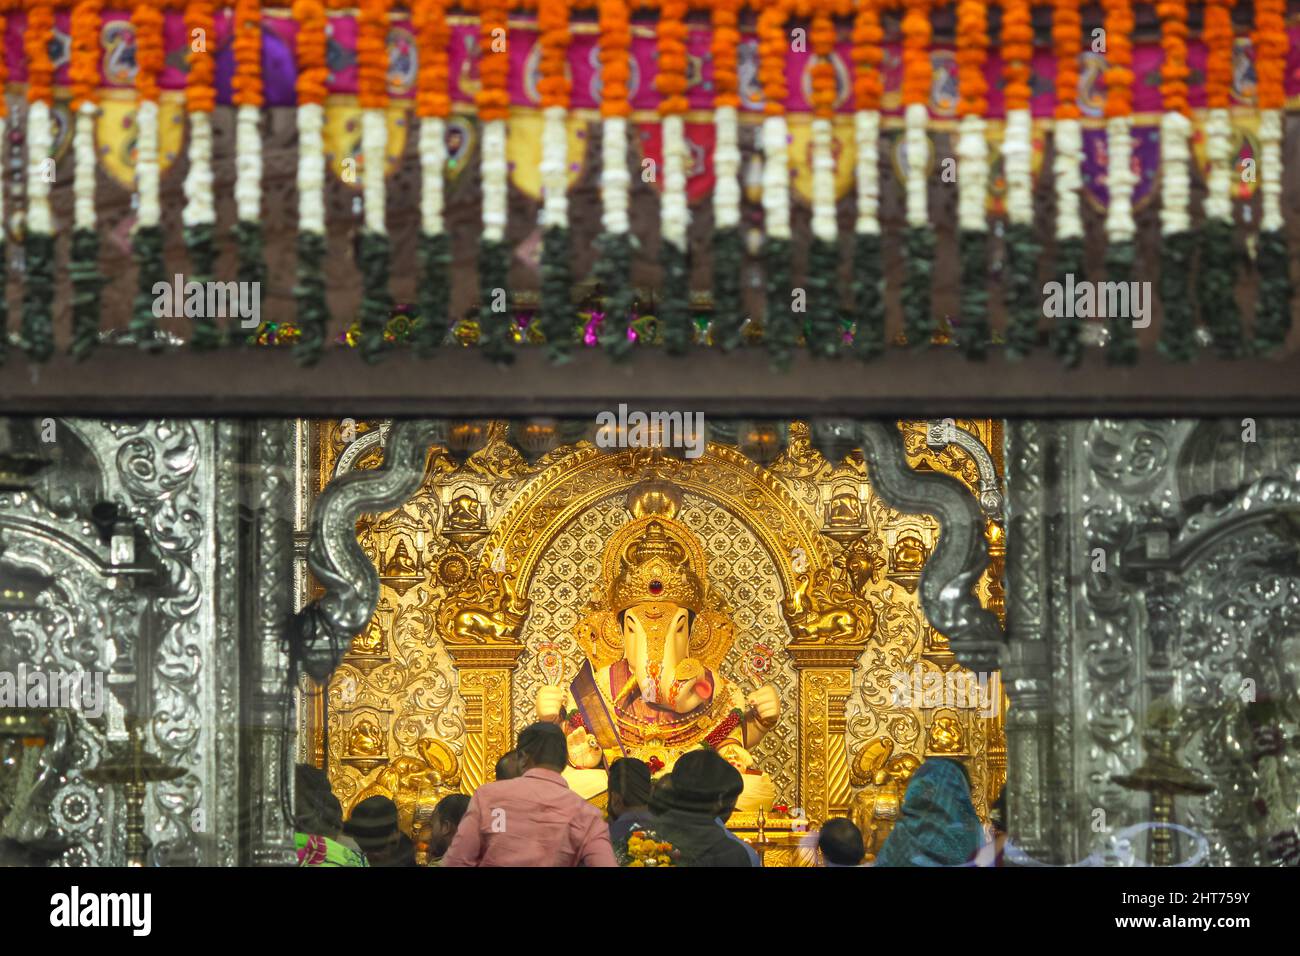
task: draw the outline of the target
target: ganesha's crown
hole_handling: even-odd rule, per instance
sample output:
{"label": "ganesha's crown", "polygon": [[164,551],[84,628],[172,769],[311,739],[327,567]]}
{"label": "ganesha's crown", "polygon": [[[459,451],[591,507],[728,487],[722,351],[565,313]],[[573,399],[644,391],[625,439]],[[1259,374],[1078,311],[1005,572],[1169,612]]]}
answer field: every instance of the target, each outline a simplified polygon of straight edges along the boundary
{"label": "ganesha's crown", "polygon": [[686,548],[670,534],[662,520],[652,519],[647,523],[644,531],[624,548],[618,571],[610,587],[609,608],[616,613],[638,604],[649,602],[670,602],[698,613],[704,607],[705,587],[700,577],[691,568]]}

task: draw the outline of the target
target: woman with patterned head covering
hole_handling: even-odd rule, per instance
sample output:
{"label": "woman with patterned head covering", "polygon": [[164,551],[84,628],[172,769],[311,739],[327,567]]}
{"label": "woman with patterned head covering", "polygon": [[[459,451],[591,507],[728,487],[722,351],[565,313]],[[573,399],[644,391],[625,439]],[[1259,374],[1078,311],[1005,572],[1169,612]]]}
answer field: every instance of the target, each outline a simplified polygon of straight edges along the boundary
{"label": "woman with patterned head covering", "polygon": [[980,848],[982,828],[971,799],[969,780],[960,762],[947,758],[927,758],[912,776],[902,803],[899,818],[876,858],[875,866],[959,866],[968,863]]}

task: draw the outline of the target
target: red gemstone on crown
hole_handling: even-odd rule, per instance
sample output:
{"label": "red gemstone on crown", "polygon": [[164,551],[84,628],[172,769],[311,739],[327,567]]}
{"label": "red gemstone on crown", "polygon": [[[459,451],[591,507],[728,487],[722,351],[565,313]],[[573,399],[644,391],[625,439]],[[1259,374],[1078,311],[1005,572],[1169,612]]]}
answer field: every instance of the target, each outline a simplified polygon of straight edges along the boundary
{"label": "red gemstone on crown", "polygon": [[662,593],[664,586],[662,582],[658,580],[653,580],[649,582],[648,588],[651,595],[657,596]]}

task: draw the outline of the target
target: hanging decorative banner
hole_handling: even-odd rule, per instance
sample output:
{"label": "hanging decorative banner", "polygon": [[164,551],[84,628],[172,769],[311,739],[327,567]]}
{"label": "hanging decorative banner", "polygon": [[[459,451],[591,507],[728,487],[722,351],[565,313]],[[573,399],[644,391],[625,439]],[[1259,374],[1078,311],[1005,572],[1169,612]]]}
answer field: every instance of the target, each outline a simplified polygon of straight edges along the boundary
{"label": "hanging decorative banner", "polygon": [[[1131,131],[1132,141],[1131,168],[1136,179],[1132,194],[1133,210],[1143,208],[1153,195],[1159,169],[1159,127],[1154,125],[1134,125]],[[1106,211],[1109,195],[1107,184],[1108,147],[1106,129],[1089,128],[1083,131],[1084,152],[1082,166],[1084,192],[1089,202],[1099,211]]]}
{"label": "hanging decorative banner", "polygon": [[[542,131],[544,120],[542,114],[534,112],[519,112],[512,115],[508,121],[507,156],[511,184],[534,201],[540,201],[542,194]],[[571,115],[566,118],[567,144],[567,183],[571,187],[581,178],[590,137],[590,123],[580,117]]]}
{"label": "hanging decorative banner", "polygon": [[[1006,124],[992,123],[986,127],[986,138],[988,142],[990,164],[986,210],[991,217],[1000,217],[1006,214],[1006,195],[1007,185],[1001,148]],[[1042,128],[1034,127],[1031,133],[1031,148],[1030,166],[1033,183],[1037,183],[1042,169],[1047,141],[1046,131]]]}
{"label": "hanging decorative banner", "polygon": [[[334,101],[327,101],[324,111],[325,121],[322,133],[325,147],[326,165],[345,184],[360,189],[362,162],[362,109],[358,104]],[[389,105],[385,112],[387,135],[385,162],[386,175],[391,176],[399,169],[405,149],[407,133],[411,120],[410,110],[403,104]],[[353,166],[343,166],[344,159],[353,159]]]}
{"label": "hanging decorative banner", "polygon": [[[105,171],[126,190],[135,190],[135,167],[138,131],[136,125],[137,104],[131,99],[106,98],[100,102],[100,112],[96,120],[96,141],[100,161]],[[185,134],[185,112],[183,103],[169,98],[159,101],[159,171],[164,174],[182,151]]]}
{"label": "hanging decorative banner", "polygon": [[[1239,172],[1249,169],[1251,164],[1255,165],[1256,175],[1234,175],[1231,180],[1234,198],[1241,201],[1249,201],[1255,194],[1258,184],[1258,165],[1260,156],[1259,129],[1259,116],[1254,113],[1234,113],[1231,117],[1231,142],[1232,168]],[[1191,136],[1196,168],[1203,183],[1208,183],[1211,163],[1207,151],[1207,140],[1204,125],[1198,125]]]}
{"label": "hanging decorative banner", "polygon": [[[686,189],[688,202],[694,204],[711,196],[716,182],[713,166],[713,154],[716,141],[716,127],[711,123],[686,123],[684,127],[687,152],[686,177]],[[657,168],[661,168],[663,163],[662,140],[662,125],[658,122],[644,122],[638,124],[637,131],[643,159],[652,160]],[[657,177],[656,184],[662,190],[662,184]]]}
{"label": "hanging decorative banner", "polygon": [[[808,115],[790,116],[788,122],[790,164],[792,169],[792,188],[804,203],[811,204],[813,199],[813,158],[812,117]],[[851,124],[837,120],[832,127],[832,155],[835,162],[834,194],[837,202],[853,189],[855,166],[854,128]]]}

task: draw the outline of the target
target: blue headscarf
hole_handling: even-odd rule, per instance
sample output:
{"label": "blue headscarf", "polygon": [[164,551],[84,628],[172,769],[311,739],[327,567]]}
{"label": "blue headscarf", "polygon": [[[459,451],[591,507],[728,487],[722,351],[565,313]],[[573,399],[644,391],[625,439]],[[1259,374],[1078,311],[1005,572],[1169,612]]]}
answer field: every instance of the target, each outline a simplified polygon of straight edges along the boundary
{"label": "blue headscarf", "polygon": [[969,783],[964,771],[957,761],[947,758],[928,758],[914,773],[904,796],[899,817],[876,858],[875,866],[959,866],[965,864],[975,855],[982,842],[982,828],[971,801]]}

